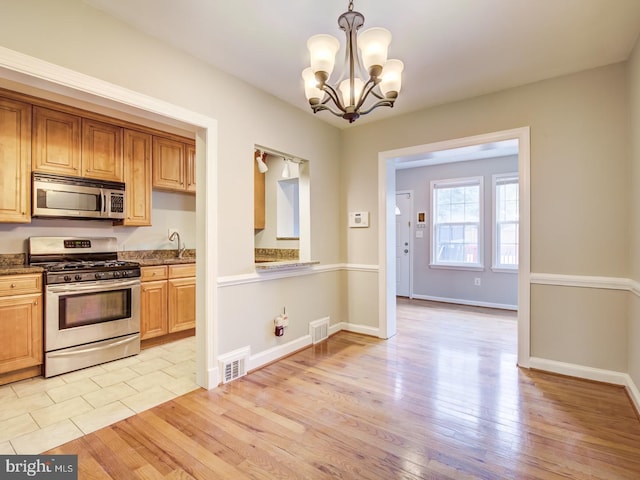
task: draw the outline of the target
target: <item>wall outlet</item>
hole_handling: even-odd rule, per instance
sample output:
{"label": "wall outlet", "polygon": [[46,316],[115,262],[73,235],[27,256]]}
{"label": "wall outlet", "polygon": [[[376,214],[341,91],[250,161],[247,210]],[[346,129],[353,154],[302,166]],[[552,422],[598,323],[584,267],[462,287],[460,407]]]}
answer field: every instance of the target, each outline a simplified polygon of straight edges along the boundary
{"label": "wall outlet", "polygon": [[476,286],[480,286],[481,284],[481,278],[479,277],[475,277],[474,280],[474,285]]}

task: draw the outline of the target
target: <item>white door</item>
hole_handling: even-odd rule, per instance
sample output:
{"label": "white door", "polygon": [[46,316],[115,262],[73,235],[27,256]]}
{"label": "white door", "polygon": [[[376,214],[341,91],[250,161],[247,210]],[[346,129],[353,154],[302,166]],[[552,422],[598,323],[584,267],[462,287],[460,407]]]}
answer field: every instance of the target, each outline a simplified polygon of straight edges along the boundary
{"label": "white door", "polygon": [[411,297],[411,250],[412,244],[411,240],[412,214],[412,197],[411,192],[396,192],[396,296]]}

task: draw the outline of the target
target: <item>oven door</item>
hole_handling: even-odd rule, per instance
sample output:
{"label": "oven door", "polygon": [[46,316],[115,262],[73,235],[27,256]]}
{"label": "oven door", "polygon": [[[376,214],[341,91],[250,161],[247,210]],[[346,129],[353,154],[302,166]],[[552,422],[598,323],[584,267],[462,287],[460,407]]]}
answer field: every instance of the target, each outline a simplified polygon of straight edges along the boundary
{"label": "oven door", "polygon": [[51,351],[132,334],[140,332],[140,279],[116,279],[69,284],[55,284],[46,286],[45,317],[45,351]]}

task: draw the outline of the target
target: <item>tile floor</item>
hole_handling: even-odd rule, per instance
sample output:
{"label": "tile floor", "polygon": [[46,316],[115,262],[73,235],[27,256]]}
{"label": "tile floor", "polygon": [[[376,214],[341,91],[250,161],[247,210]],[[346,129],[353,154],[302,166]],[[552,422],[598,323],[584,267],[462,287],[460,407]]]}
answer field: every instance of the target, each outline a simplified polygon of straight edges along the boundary
{"label": "tile floor", "polygon": [[198,388],[195,382],[195,336],[167,344],[146,349],[138,355],[46,379],[40,377],[0,386],[0,454],[38,454],[162,403]]}

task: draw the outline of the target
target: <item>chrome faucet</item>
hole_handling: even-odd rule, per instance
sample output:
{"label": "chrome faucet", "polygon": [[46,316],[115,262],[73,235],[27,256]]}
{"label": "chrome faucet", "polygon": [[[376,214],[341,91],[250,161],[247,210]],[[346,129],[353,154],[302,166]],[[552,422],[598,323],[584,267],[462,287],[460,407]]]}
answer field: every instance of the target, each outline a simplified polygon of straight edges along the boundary
{"label": "chrome faucet", "polygon": [[174,241],[177,236],[178,248],[178,258],[182,258],[185,250],[187,248],[183,245],[181,248],[180,234],[176,231],[173,231],[169,237],[169,241]]}

